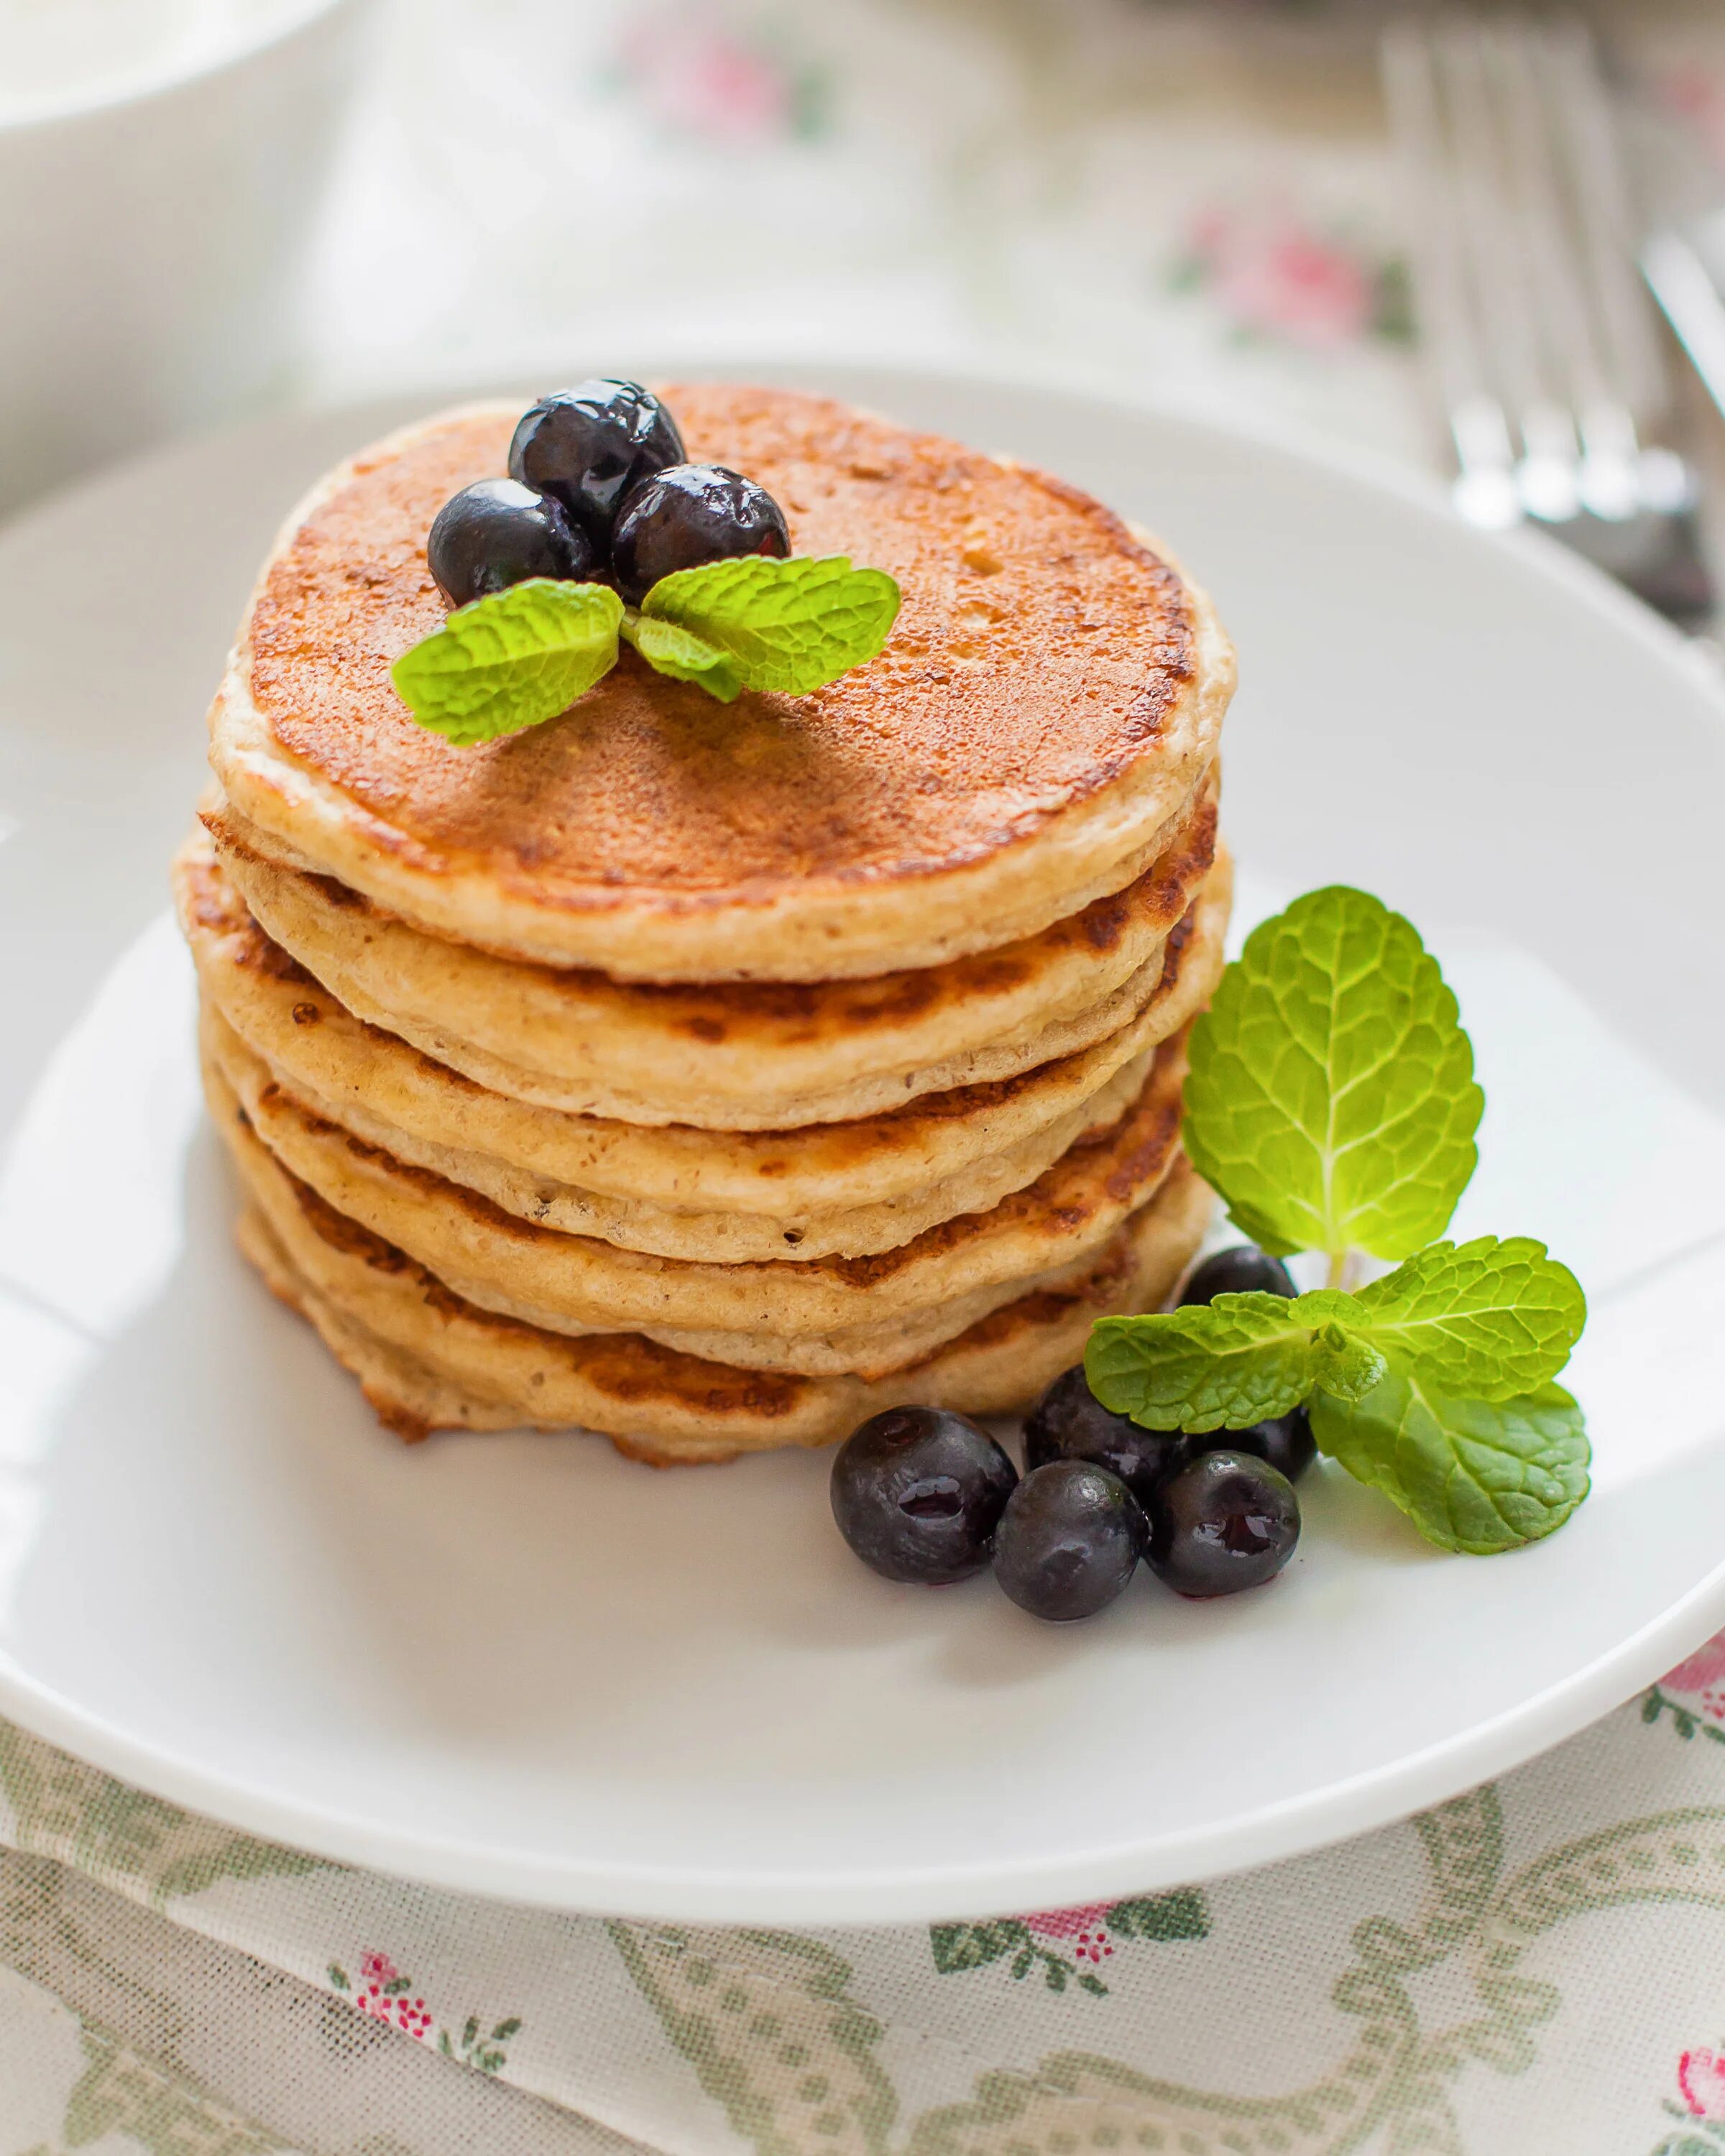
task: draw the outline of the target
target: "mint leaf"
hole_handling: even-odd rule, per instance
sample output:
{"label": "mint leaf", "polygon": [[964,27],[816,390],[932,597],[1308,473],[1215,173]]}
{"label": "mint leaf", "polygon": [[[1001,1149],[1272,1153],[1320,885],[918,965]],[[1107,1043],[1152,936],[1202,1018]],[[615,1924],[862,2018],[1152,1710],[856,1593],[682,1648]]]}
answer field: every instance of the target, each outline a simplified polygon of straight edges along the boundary
{"label": "mint leaf", "polygon": [[1580,1410],[1568,1393],[1550,1383],[1523,1396],[1492,1404],[1445,1395],[1404,1370],[1394,1368],[1361,1400],[1348,1404],[1320,1392],[1311,1403],[1312,1425],[1318,1445],[1358,1480],[1380,1490],[1410,1517],[1425,1539],[1445,1549],[1488,1555],[1540,1539],[1563,1524],[1588,1494],[1589,1450]]}
{"label": "mint leaf", "polygon": [[[797,695],[809,693],[875,656],[884,646],[901,604],[898,585],[878,569],[854,569],[847,557],[779,558],[752,556],[711,562],[665,576],[647,593],[641,608],[642,619],[669,623],[688,630],[727,660],[742,685],[756,690]],[[636,639],[644,658],[657,665],[653,651]]]}
{"label": "mint leaf", "polygon": [[418,724],[464,747],[484,742],[527,728],[562,713],[616,665],[622,603],[615,592],[603,586],[536,578],[480,598],[449,613],[443,627],[403,654],[390,670],[396,689]]}
{"label": "mint leaf", "polygon": [[723,703],[733,701],[742,690],[742,681],[725,653],[692,631],[673,622],[625,613],[619,633],[658,671],[672,678],[696,683]]}
{"label": "mint leaf", "polygon": [[1165,1314],[1103,1318],[1092,1326],[1084,1365],[1090,1389],[1104,1405],[1147,1428],[1201,1432],[1224,1427],[1240,1428],[1292,1411],[1312,1389],[1319,1364],[1309,1324],[1300,1322],[1295,1304],[1275,1294],[1253,1292],[1220,1295],[1209,1305],[1188,1306]]}
{"label": "mint leaf", "polygon": [[[1504,1401],[1533,1392],[1563,1369],[1586,1322],[1585,1296],[1574,1275],[1532,1239],[1485,1237],[1459,1246],[1445,1240],[1430,1245],[1385,1277],[1337,1301],[1352,1306],[1333,1311],[1333,1319],[1428,1385],[1482,1401]],[[1296,1307],[1315,1317],[1327,1310],[1330,1296],[1322,1291],[1301,1298]]]}
{"label": "mint leaf", "polygon": [[1209,1305],[1183,1306],[1169,1313],[1103,1318],[1093,1327],[1086,1352],[1086,1374],[1091,1390],[1105,1405],[1146,1427],[1199,1432],[1241,1427],[1289,1412],[1320,1385],[1343,1399],[1358,1398],[1379,1382],[1386,1366],[1383,1355],[1368,1341],[1352,1336],[1335,1322],[1308,1322],[1301,1301],[1256,1292],[1221,1295]]}
{"label": "mint leaf", "polygon": [[1455,998],[1411,924],[1367,893],[1334,886],[1305,896],[1255,931],[1192,1032],[1184,1141],[1194,1165],[1221,1194],[1236,1224],[1266,1248],[1280,1254],[1311,1248],[1335,1255],[1356,1246],[1387,1260],[1404,1258],[1443,1231],[1477,1161],[1474,1139],[1483,1104]]}

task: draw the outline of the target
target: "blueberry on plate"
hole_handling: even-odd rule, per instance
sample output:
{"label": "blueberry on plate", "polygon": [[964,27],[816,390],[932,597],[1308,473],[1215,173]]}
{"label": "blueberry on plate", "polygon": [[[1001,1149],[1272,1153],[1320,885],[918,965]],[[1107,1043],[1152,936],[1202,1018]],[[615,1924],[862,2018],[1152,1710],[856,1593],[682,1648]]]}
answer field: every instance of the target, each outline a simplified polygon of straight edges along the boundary
{"label": "blueberry on plate", "polygon": [[754,555],[787,557],[790,550],[787,522],[778,504],[759,485],[726,468],[712,465],[678,464],[644,481],[629,496],[617,521],[612,541],[612,559],[619,588],[627,603],[638,605],[653,584],[668,574],[720,559]]}
{"label": "blueberry on plate", "polygon": [[[1255,1455],[1293,1481],[1312,1464],[1317,1449],[1307,1409],[1301,1407],[1281,1417],[1267,1419],[1248,1428],[1227,1430],[1224,1440],[1229,1450]],[[1214,1439],[1197,1440],[1201,1444],[1214,1444]]]}
{"label": "blueberry on plate", "polygon": [[1095,1614],[1114,1601],[1127,1584],[1145,1549],[1148,1531],[1144,1512],[1120,1477],[1085,1460],[1056,1459],[1029,1471],[1010,1494],[995,1537],[995,1575],[1004,1593],[1029,1614],[1050,1622],[1072,1621]]}
{"label": "blueberry on plate", "polygon": [[1296,1549],[1300,1531],[1299,1502],[1289,1478],[1260,1458],[1240,1451],[1206,1451],[1163,1487],[1152,1512],[1147,1561],[1164,1583],[1183,1595],[1206,1599],[1260,1584],[1279,1572]]}
{"label": "blueberry on plate", "polygon": [[515,480],[557,498],[602,552],[608,547],[613,525],[627,494],[655,471],[685,461],[686,452],[677,425],[656,398],[637,382],[614,379],[591,379],[542,398],[519,422],[511,441],[508,469]]}
{"label": "blueberry on plate", "polygon": [[511,480],[490,480],[468,485],[444,505],[432,525],[428,541],[428,561],[433,576],[452,608],[535,578],[581,581],[592,575],[594,550],[558,502]]}
{"label": "blueberry on plate", "polygon": [[988,1564],[997,1525],[1019,1477],[1009,1457],[988,1433],[960,1414],[921,1406],[887,1409],[861,1424],[841,1445],[834,1462],[829,1490],[834,1520],[852,1551],[881,1576],[898,1581],[937,1584],[963,1578]]}
{"label": "blueberry on plate", "polygon": [[1216,1252],[1197,1266],[1179,1296],[1179,1307],[1209,1304],[1219,1294],[1260,1291],[1291,1298],[1298,1292],[1291,1275],[1280,1260],[1254,1245],[1245,1244]]}
{"label": "blueberry on plate", "polygon": [[1080,1459],[1106,1469],[1125,1483],[1142,1507],[1147,1507],[1159,1486],[1196,1456],[1204,1442],[1178,1432],[1149,1430],[1106,1409],[1091,1392],[1082,1365],[1075,1366],[1054,1380],[1027,1418],[1024,1424],[1026,1473],[1058,1459]]}

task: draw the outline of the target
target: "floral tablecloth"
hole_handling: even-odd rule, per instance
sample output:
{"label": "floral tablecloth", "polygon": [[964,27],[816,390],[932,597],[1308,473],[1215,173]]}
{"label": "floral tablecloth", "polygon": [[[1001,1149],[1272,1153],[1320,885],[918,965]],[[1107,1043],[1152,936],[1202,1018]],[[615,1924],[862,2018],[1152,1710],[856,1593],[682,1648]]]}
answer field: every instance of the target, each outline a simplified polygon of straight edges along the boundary
{"label": "floral tablecloth", "polygon": [[1725,2144],[1725,1636],[1602,1723],[1530,1766],[1387,1830],[1305,1859],[1150,1897],[977,1923],[795,1933],[603,1922],[497,1906],[305,1859],[141,1795],[15,1730],[0,1727],[0,2146],[5,2156],[149,2151],[151,2156],[432,2156],[648,2149],[677,2156],[1715,2156]]}
{"label": "floral tablecloth", "polygon": [[[965,1924],[798,1933],[606,1922],[494,1906],[316,1861],[180,1812],[0,1724],[0,2156],[228,2156],[277,2149],[338,2156],[647,2149],[686,2156],[1701,2156],[1725,2149],[1725,1636],[1591,1731],[1520,1771],[1394,1828],[1298,1862],[1108,1906]],[[634,352],[689,337],[737,349],[1024,352],[1311,424],[1414,459],[1432,448],[1413,372],[1400,245],[1362,13],[1065,0],[403,0],[305,295],[307,393],[562,370],[559,355]],[[1639,5],[1617,19],[1650,92],[1725,154],[1725,39],[1715,13]]]}

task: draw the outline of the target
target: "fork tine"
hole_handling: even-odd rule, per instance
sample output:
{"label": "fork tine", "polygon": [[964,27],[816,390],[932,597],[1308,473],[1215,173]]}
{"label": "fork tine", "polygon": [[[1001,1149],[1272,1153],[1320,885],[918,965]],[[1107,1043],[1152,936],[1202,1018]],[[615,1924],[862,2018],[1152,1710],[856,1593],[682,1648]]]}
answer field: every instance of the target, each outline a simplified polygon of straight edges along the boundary
{"label": "fork tine", "polygon": [[1576,206],[1581,249],[1604,348],[1606,393],[1623,403],[1643,428],[1661,418],[1668,399],[1668,380],[1644,294],[1635,273],[1635,231],[1624,162],[1593,38],[1584,25],[1574,22],[1550,30],[1544,39],[1548,85],[1547,99],[1554,134],[1563,148]]}
{"label": "fork tine", "polygon": [[1442,38],[1455,108],[1455,129],[1481,312],[1491,331],[1488,351],[1523,451],[1515,475],[1522,504],[1532,514],[1556,521],[1576,513],[1578,445],[1572,408],[1566,398],[1562,361],[1553,352],[1544,288],[1562,276],[1560,234],[1542,233],[1534,185],[1540,155],[1538,141],[1520,142],[1515,100],[1517,58],[1512,33],[1488,25],[1457,23]]}
{"label": "fork tine", "polygon": [[1507,414],[1491,379],[1468,269],[1468,235],[1463,227],[1434,43],[1425,29],[1406,19],[1387,30],[1382,45],[1383,80],[1407,215],[1414,301],[1426,355],[1450,427],[1459,471],[1455,490],[1458,508],[1471,521],[1495,528],[1513,524],[1522,514],[1513,478],[1515,451]]}
{"label": "fork tine", "polygon": [[1548,393],[1579,412],[1604,394],[1602,360],[1588,294],[1577,270],[1563,149],[1553,130],[1543,31],[1526,24],[1505,23],[1487,33],[1502,131],[1514,175],[1513,195],[1505,206],[1519,249],[1519,270],[1533,300],[1534,324],[1541,347],[1542,375]]}

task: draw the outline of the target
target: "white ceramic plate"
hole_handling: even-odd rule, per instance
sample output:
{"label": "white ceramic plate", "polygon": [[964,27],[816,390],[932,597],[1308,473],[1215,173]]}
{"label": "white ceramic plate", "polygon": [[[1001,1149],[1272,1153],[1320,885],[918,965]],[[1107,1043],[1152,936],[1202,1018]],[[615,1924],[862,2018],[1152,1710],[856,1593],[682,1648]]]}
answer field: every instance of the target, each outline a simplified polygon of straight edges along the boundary
{"label": "white ceramic plate", "polygon": [[199,784],[203,711],[255,564],[282,510],[326,463],[410,413],[404,404],[294,419],[160,457],[62,501],[0,536],[0,1711],[151,1790],[326,1856],[531,1902],[649,1917],[812,1922],[976,1915],[1111,1897],[1295,1852],[1455,1793],[1605,1712],[1725,1620],[1725,709],[1700,660],[1566,557],[1473,537],[1418,493],[1189,420],[1004,382],[834,367],[801,373],[842,395],[1055,468],[1166,534],[1215,593],[1240,648],[1242,685],[1228,735],[1227,814],[1251,916],[1319,882],[1356,880],[1411,913],[1459,988],[1488,1096],[1482,1165],[1457,1227],[1543,1235],[1584,1277],[1594,1319],[1573,1373],[1597,1446],[1595,1495],[1549,1543],[1489,1561],[1440,1556],[1335,1470],[1308,1478],[1301,1552],[1274,1587],[1211,1606],[1178,1602],[1146,1575],[1104,1619],[1068,1630],[1038,1626],[982,1579],[938,1594],[888,1586],[849,1558],[829,1520],[824,1455],[656,1475],[578,1435],[445,1438],[409,1450],[382,1432],[306,1327],[271,1303],[229,1244],[230,1188],[195,1098],[188,970],[163,911],[165,865]]}

